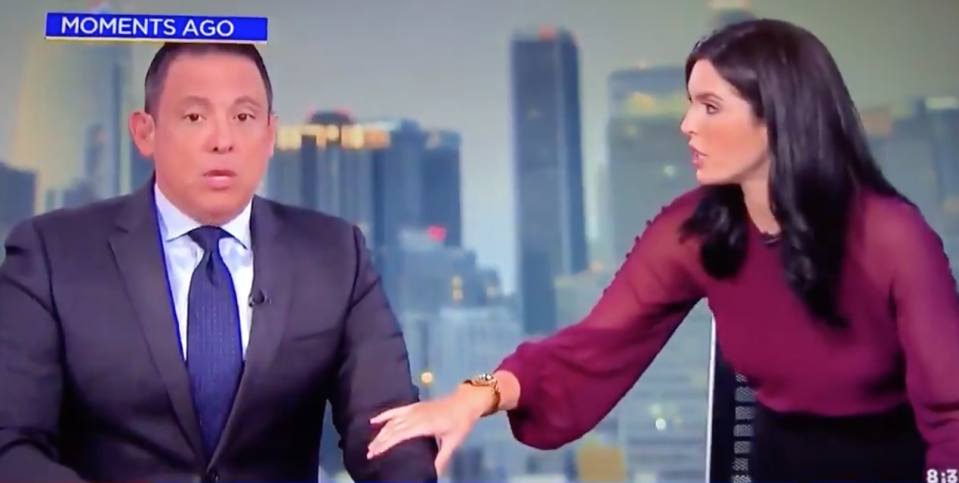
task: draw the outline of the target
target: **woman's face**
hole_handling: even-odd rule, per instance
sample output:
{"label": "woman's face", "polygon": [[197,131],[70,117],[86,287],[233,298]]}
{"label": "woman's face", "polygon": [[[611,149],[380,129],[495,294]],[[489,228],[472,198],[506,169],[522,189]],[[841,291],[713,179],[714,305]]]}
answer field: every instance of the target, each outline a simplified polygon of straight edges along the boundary
{"label": "woman's face", "polygon": [[723,78],[709,61],[701,60],[695,64],[689,78],[687,89],[691,103],[680,127],[683,133],[688,137],[697,178],[700,183],[705,185],[738,184],[754,180],[768,181],[769,162],[767,129],[765,123],[756,118],[749,103],[739,95],[736,89]]}

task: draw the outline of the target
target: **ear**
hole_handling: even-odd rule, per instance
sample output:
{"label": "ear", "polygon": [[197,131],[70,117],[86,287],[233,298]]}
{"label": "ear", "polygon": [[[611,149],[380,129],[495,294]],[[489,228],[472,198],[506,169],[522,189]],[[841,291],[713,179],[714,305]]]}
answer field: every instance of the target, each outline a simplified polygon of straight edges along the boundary
{"label": "ear", "polygon": [[152,116],[143,111],[136,111],[130,114],[128,125],[131,137],[141,155],[146,158],[152,158],[154,151],[155,121]]}

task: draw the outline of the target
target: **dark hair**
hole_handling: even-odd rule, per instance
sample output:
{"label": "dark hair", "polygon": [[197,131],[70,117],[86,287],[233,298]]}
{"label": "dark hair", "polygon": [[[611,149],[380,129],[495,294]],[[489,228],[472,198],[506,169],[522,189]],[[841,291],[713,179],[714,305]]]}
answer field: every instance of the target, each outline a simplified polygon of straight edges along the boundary
{"label": "dark hair", "polygon": [[[750,105],[755,115],[767,127],[771,160],[769,194],[772,211],[781,228],[779,246],[788,283],[812,315],[830,327],[844,327],[848,323],[838,308],[837,294],[851,213],[857,194],[865,191],[905,200],[884,176],[872,155],[858,113],[836,63],[822,42],[808,31],[785,21],[761,19],[734,24],[717,31],[697,44],[687,59],[686,68],[687,83],[695,63],[704,60],[710,62],[719,73]],[[706,272],[719,280],[736,276],[746,256],[748,217],[739,185],[706,186],[694,212],[684,223],[681,230],[683,237],[696,236],[702,240],[700,258]]]}
{"label": "dark hair", "polygon": [[222,53],[235,55],[248,59],[255,64],[265,85],[267,95],[268,107],[272,112],[273,98],[273,92],[271,80],[263,58],[255,45],[234,43],[175,43],[171,42],[163,45],[155,54],[148,68],[144,82],[145,97],[144,110],[147,114],[155,115],[155,109],[161,93],[164,81],[171,63],[178,57],[185,54],[199,55],[211,53]]}

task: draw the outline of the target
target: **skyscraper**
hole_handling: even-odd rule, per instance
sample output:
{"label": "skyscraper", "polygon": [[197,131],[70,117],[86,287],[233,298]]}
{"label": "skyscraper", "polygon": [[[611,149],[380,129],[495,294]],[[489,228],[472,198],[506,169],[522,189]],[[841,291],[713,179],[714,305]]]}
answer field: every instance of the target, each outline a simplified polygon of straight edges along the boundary
{"label": "skyscraper", "polygon": [[[44,193],[51,189],[63,189],[81,177],[90,178],[98,197],[113,196],[125,190],[128,167],[129,146],[124,119],[131,106],[129,74],[132,63],[131,46],[124,44],[102,44],[47,42],[41,35],[32,34],[25,42],[27,53],[20,86],[15,139],[11,161],[13,166],[38,171],[38,193]],[[102,149],[97,160],[83,159],[91,129],[102,129]],[[91,9],[97,13],[110,10],[105,2],[97,2]],[[42,209],[44,202],[42,194],[35,201],[37,209]],[[76,2],[78,10],[89,2]],[[92,179],[87,173],[93,168]]]}
{"label": "skyscraper", "polygon": [[959,98],[952,96],[917,98],[890,106],[889,111],[892,122],[884,136],[872,135],[871,140],[873,151],[882,164],[884,171],[897,188],[922,210],[924,216],[937,230],[944,243],[946,252],[950,257],[954,271],[959,274],[959,192]]}
{"label": "skyscraper", "polygon": [[649,99],[668,99],[674,104],[686,104],[685,73],[682,65],[672,66],[656,66],[641,64],[635,66],[622,68],[612,72],[607,79],[608,103],[608,110],[611,117],[624,117],[649,114],[655,103],[651,103]]}
{"label": "skyscraper", "polygon": [[941,214],[939,233],[943,240],[946,253],[950,259],[954,275],[959,273],[959,97],[953,96],[923,98],[917,102],[916,115],[926,127],[931,157],[935,167],[939,201],[937,210],[922,209],[928,218],[937,211]]}
{"label": "skyscraper", "polygon": [[322,211],[345,219],[361,227],[375,253],[397,247],[402,232],[411,229],[428,229],[431,237],[443,239],[447,246],[461,246],[460,159],[460,135],[449,130],[426,130],[413,120],[359,122],[343,111],[322,111],[313,113],[304,125],[280,125],[274,157],[268,169],[266,196],[285,203]]}
{"label": "skyscraper", "polygon": [[445,130],[434,130],[427,133],[426,146],[423,163],[423,214],[424,222],[442,238],[445,245],[449,247],[462,247],[462,221],[461,136],[456,132]]}
{"label": "skyscraper", "polygon": [[143,186],[150,178],[153,174],[153,161],[141,155],[132,139],[128,140],[130,157],[128,177],[128,190],[133,191]]}
{"label": "skyscraper", "polygon": [[566,30],[554,28],[542,28],[535,31],[518,33],[511,43],[511,72],[514,144],[514,154],[519,242],[519,290],[522,300],[522,318],[527,334],[550,333],[556,327],[554,276],[577,273],[587,268],[587,251],[584,207],[578,46],[572,34]]}
{"label": "skyscraper", "polygon": [[0,160],[0,234],[5,235],[7,230],[17,222],[32,216],[36,213],[34,209],[36,194],[36,172],[14,168]]}
{"label": "skyscraper", "polygon": [[314,112],[305,124],[279,126],[275,153],[268,170],[266,195],[281,202],[321,211],[344,218],[369,232],[374,219],[373,166],[373,150],[389,146],[389,132],[359,123],[345,112]]}
{"label": "skyscraper", "polygon": [[[687,140],[680,130],[681,120],[688,107],[683,66],[640,66],[613,72],[609,78],[610,111],[612,115],[607,126],[610,231],[618,263],[622,263],[635,240],[662,208],[683,192],[696,186]],[[688,315],[685,321],[640,380],[602,425],[615,431],[625,443],[623,448],[630,473],[645,474],[654,481],[702,481],[705,439],[700,422],[705,420],[708,393],[703,375],[708,364],[710,333],[710,314],[701,304]],[[649,407],[649,412],[634,409]]]}
{"label": "skyscraper", "polygon": [[685,75],[682,66],[648,66],[623,69],[612,73],[609,78],[610,111],[613,115],[607,124],[608,162],[608,197],[609,234],[616,263],[620,263],[633,245],[634,238],[640,235],[648,222],[669,202],[684,191],[695,186],[691,167],[683,162],[689,159],[687,141],[678,127],[688,104],[685,91]]}
{"label": "skyscraper", "polygon": [[[37,177],[35,172],[13,168],[0,160],[0,244],[5,240],[11,228],[18,222],[35,214],[35,206]],[[4,256],[3,250],[0,250],[0,262]]]}
{"label": "skyscraper", "polygon": [[924,98],[918,101],[917,114],[927,125],[929,140],[937,171],[938,189],[941,199],[943,208],[953,217],[959,214],[959,97],[950,96]]}
{"label": "skyscraper", "polygon": [[374,213],[372,243],[380,251],[397,249],[400,245],[400,239],[403,232],[409,229],[424,228],[423,210],[424,196],[423,184],[424,180],[423,171],[427,132],[415,121],[407,119],[371,122],[364,124],[373,129],[388,133],[388,144],[373,151],[373,177],[372,192],[374,196],[373,213]]}

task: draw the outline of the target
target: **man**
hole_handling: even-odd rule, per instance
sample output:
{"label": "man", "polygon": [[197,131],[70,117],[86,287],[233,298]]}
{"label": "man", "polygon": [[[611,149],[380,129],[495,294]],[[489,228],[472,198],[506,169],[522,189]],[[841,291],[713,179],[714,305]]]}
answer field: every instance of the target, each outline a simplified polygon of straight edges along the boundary
{"label": "man", "polygon": [[48,213],[22,223],[10,233],[0,274],[0,481],[316,481],[323,407],[330,400],[347,470],[355,481],[435,482],[435,441],[423,439],[407,444],[382,461],[366,458],[374,430],[368,420],[382,410],[416,402],[404,342],[358,229],[332,217],[254,197],[273,149],[276,127],[269,76],[256,47],[230,44],[167,44],[156,55],[147,73],[145,109],[130,116],[130,130],[139,150],[155,162],[155,182],[133,194],[83,208]]}

